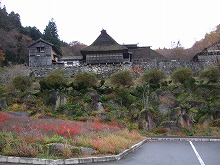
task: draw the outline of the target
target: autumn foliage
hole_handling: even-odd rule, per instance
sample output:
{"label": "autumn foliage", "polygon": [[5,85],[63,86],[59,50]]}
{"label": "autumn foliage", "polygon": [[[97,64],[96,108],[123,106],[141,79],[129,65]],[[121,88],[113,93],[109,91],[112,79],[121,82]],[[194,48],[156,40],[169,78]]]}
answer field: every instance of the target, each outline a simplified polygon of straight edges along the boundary
{"label": "autumn foliage", "polygon": [[120,128],[116,126],[112,126],[96,121],[88,123],[72,121],[68,120],[50,119],[38,119],[27,117],[18,117],[4,112],[0,112],[0,131],[10,131],[15,133],[19,135],[32,133],[36,133],[35,132],[44,134],[48,135],[52,135],[57,134],[66,137],[73,137],[76,135],[84,134],[88,132],[92,132],[95,133],[106,130],[113,131],[118,131]]}
{"label": "autumn foliage", "polygon": [[[64,142],[70,144],[76,146],[83,147],[87,147],[89,146],[98,151],[98,153],[105,154],[117,154],[122,151],[128,148],[132,145],[144,139],[138,132],[131,132],[126,129],[119,128],[115,122],[110,125],[97,121],[89,122],[79,122],[67,120],[51,119],[39,119],[28,117],[15,116],[15,114],[0,112],[0,132],[6,132],[0,135],[6,137],[0,143],[0,154],[2,152],[7,155],[24,156],[36,156],[43,151],[35,150],[32,146],[36,143],[42,143],[44,148],[49,142]],[[16,136],[18,140],[14,141],[14,136]],[[71,155],[63,155],[70,157]],[[4,144],[8,147],[5,148]],[[11,143],[14,146],[10,146]]]}
{"label": "autumn foliage", "polygon": [[[182,60],[191,60],[193,56],[194,56],[198,53],[203,51],[206,48],[210,46],[220,42],[220,25],[218,25],[214,30],[210,32],[205,34],[204,38],[200,39],[202,40],[197,41],[193,44],[191,48],[184,48],[184,44],[183,46],[177,44],[177,45],[171,48],[169,48],[157,49],[156,51],[166,57],[171,59]],[[181,41],[177,42],[180,43]]]}

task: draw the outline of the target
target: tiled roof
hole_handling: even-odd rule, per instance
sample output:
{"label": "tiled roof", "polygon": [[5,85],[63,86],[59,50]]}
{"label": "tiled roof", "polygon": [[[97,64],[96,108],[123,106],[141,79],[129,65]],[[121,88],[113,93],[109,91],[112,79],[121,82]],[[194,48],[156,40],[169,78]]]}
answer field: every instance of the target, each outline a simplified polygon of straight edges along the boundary
{"label": "tiled roof", "polygon": [[155,51],[151,49],[150,50],[151,58],[155,59],[159,59],[163,60],[168,59],[166,57]]}
{"label": "tiled roof", "polygon": [[129,52],[133,53],[132,54],[133,61],[134,60],[142,60],[153,59],[157,59],[164,60],[167,58],[162,55],[151,49],[149,48],[151,47],[138,47],[135,49],[129,49]]}

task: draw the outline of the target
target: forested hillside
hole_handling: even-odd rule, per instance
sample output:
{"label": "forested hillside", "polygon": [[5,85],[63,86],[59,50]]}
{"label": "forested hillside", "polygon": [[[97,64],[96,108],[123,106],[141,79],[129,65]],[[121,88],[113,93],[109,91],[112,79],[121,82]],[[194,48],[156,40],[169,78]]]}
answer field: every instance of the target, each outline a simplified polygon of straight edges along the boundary
{"label": "forested hillside", "polygon": [[185,49],[186,48],[182,47],[180,41],[178,41],[174,47],[175,48],[169,49],[166,48],[160,49],[155,50],[160,53],[166,57],[173,59],[177,59],[188,60],[192,59],[193,56],[198,53],[202,51],[206,48],[218,42],[220,42],[220,25],[216,26],[215,30],[214,30],[209,33],[205,34],[204,38],[200,40],[195,42],[193,46],[191,48]]}
{"label": "forested hillside", "polygon": [[0,10],[0,49],[2,53],[0,54],[5,57],[1,59],[5,61],[2,61],[2,65],[8,65],[8,62],[24,63],[27,62],[28,58],[28,43],[32,40],[31,36],[26,34],[27,28],[22,27],[19,14],[13,12],[9,13],[8,14],[5,7],[1,9]]}
{"label": "forested hillside", "polygon": [[28,46],[31,42],[40,38],[40,37],[54,44],[59,50],[63,50],[65,56],[66,55],[72,56],[74,55],[78,55],[81,48],[85,46],[85,45],[77,41],[74,41],[69,44],[61,40],[60,39],[58,33],[56,24],[54,20],[53,19],[49,20],[49,21],[48,25],[46,25],[43,33],[41,33],[39,29],[37,27],[33,27],[29,26],[23,27],[21,23],[21,19],[19,14],[14,12],[8,13],[5,6],[2,8],[0,8],[0,66],[6,66],[12,64],[23,64],[28,65]]}

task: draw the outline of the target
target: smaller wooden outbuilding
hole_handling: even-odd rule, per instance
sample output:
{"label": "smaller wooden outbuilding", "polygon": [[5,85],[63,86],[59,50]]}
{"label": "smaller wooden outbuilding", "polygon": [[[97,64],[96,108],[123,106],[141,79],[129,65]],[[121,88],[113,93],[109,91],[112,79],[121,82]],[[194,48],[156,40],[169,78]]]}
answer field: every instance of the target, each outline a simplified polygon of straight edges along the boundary
{"label": "smaller wooden outbuilding", "polygon": [[162,61],[166,61],[168,59],[159,53],[151,49],[150,46],[138,46],[138,44],[125,44],[124,46],[128,48],[128,53],[132,55],[132,60],[130,61],[135,62],[146,62],[152,60]]}
{"label": "smaller wooden outbuilding", "polygon": [[204,49],[202,49],[204,50],[200,52],[195,55],[192,60],[195,62],[211,62],[220,61],[220,42],[218,42],[218,43],[208,47]]}
{"label": "smaller wooden outbuilding", "polygon": [[29,48],[29,65],[30,67],[34,67],[51,66],[53,63],[57,63],[62,56],[62,54],[53,44],[46,41],[41,38],[31,43],[28,48]]}
{"label": "smaller wooden outbuilding", "polygon": [[80,66],[80,61],[82,61],[82,56],[64,56],[66,57],[62,57],[59,62],[60,65],[61,63],[64,67],[79,66]]}

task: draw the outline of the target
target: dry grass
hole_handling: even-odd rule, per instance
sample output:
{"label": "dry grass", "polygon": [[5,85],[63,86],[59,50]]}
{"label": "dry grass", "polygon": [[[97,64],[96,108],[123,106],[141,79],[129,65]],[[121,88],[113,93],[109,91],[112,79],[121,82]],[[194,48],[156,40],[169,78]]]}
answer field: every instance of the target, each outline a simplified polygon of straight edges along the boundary
{"label": "dry grass", "polygon": [[78,136],[76,139],[75,143],[77,143],[77,145],[81,145],[87,147],[91,147],[103,154],[117,154],[121,152],[126,149],[130,148],[133,145],[143,140],[145,138],[138,133],[139,132],[133,131],[129,131],[126,129],[124,129],[116,132],[104,132],[97,134],[91,134],[84,136]]}
{"label": "dry grass", "polygon": [[[67,120],[53,119],[39,119],[28,117],[21,117],[2,112],[0,112],[0,131],[5,133],[5,135],[2,134],[1,136],[4,141],[0,140],[0,154],[7,155],[31,157],[41,154],[46,154],[41,150],[37,150],[32,146],[37,144],[41,149],[45,146],[50,143],[65,143],[66,145],[70,145],[78,147],[88,147],[97,150],[97,154],[117,154],[130,147],[134,144],[139,142],[144,139],[138,132],[120,128],[116,124],[112,125],[108,125],[97,121],[93,122],[76,122]],[[64,158],[73,156],[68,150],[62,154]],[[10,137],[7,132],[12,132],[10,133]],[[5,137],[6,134],[8,137]]]}

